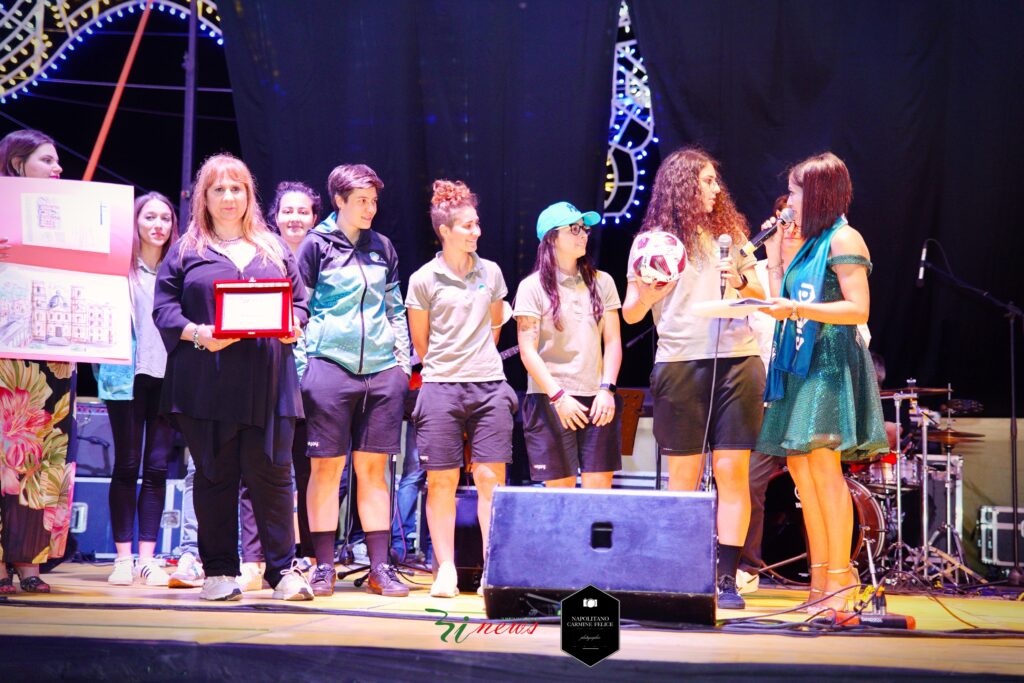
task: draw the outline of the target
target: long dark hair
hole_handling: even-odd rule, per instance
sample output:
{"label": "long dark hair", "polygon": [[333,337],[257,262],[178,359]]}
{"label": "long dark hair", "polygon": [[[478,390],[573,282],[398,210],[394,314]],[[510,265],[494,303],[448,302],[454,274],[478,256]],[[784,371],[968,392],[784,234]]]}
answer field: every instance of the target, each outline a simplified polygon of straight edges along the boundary
{"label": "long dark hair", "polygon": [[[55,145],[53,139],[38,130],[28,129],[22,129],[10,132],[0,140],[0,176],[7,176],[14,177],[22,175],[25,161],[38,147],[44,144]],[[22,168],[15,168],[14,159],[21,159]]]}
{"label": "long dark hair", "polygon": [[145,205],[153,199],[166,205],[171,215],[171,228],[169,237],[162,247],[160,257],[161,262],[178,237],[178,222],[176,212],[169,199],[161,193],[153,191],[136,198],[134,205],[134,225],[131,255],[130,276],[137,276],[137,265],[141,250],[141,239],[138,226],[139,218]]}
{"label": "long dark hair", "polygon": [[818,236],[849,210],[853,192],[851,179],[847,168],[843,161],[831,152],[826,152],[804,160],[793,167],[790,172],[790,177],[794,184],[803,189],[803,198],[801,216],[801,233],[804,239],[810,239]]}
{"label": "long dark hair", "polygon": [[718,170],[718,162],[700,148],[683,148],[672,153],[662,161],[657,173],[649,205],[642,224],[642,231],[661,230],[670,232],[682,240],[691,261],[702,264],[708,257],[700,247],[700,235],[698,229],[703,228],[713,240],[724,234],[730,234],[734,244],[742,244],[750,233],[746,219],[736,208],[725,184],[720,175],[718,181],[721,191],[716,198],[712,212],[706,213],[702,204],[699,182],[699,174],[709,162]]}
{"label": "long dark hair", "polygon": [[[560,331],[563,329],[560,318],[560,298],[558,292],[558,281],[559,273],[555,251],[555,241],[558,235],[558,229],[547,231],[542,239],[538,248],[534,271],[538,273],[542,288],[548,297],[551,307],[551,315],[555,328]],[[577,267],[581,276],[589,291],[593,315],[596,323],[599,323],[604,314],[604,305],[597,288],[597,271],[589,254],[587,253],[577,259]]]}

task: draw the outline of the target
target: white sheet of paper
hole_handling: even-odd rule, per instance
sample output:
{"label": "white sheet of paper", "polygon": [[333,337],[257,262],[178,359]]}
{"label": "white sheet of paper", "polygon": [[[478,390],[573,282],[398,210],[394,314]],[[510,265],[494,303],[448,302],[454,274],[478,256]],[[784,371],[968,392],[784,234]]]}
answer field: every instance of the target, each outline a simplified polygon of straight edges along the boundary
{"label": "white sheet of paper", "polygon": [[753,299],[727,299],[725,300],[715,300],[696,303],[690,309],[694,314],[704,317],[735,318],[743,318],[756,312],[761,308],[772,305],[768,301]]}
{"label": "white sheet of paper", "polygon": [[78,194],[74,195],[37,193],[25,193],[21,195],[23,220],[22,239],[25,245],[59,248],[104,253],[110,252],[111,212],[105,197]]}
{"label": "white sheet of paper", "polygon": [[277,291],[272,292],[225,292],[222,298],[221,328],[225,330],[259,330],[280,328],[285,298],[284,293]]}

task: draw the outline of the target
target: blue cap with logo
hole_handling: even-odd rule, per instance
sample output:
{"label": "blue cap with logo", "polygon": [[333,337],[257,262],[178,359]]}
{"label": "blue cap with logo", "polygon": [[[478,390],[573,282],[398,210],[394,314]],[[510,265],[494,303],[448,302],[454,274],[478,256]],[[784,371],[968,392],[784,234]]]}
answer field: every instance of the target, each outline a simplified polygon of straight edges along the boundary
{"label": "blue cap with logo", "polygon": [[582,219],[585,225],[592,226],[601,221],[601,216],[597,212],[591,211],[582,213],[575,206],[568,202],[562,201],[553,204],[544,209],[540,214],[537,221],[537,233],[538,239],[542,239],[550,230],[565,226],[571,225]]}

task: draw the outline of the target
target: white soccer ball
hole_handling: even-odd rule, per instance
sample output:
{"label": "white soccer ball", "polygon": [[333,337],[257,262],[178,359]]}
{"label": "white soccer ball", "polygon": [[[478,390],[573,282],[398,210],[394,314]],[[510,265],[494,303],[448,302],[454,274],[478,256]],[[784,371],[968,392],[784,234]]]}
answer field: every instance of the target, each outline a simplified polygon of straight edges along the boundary
{"label": "white soccer ball", "polygon": [[631,267],[636,277],[645,284],[664,285],[678,280],[685,268],[686,252],[683,243],[674,234],[661,231],[652,231],[641,234],[637,239],[633,260]]}

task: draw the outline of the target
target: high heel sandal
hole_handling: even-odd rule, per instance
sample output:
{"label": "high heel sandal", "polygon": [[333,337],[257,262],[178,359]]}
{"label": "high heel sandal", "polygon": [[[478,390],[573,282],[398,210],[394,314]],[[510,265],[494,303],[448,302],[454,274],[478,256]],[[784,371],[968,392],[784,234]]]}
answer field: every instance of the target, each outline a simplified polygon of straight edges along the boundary
{"label": "high heel sandal", "polygon": [[9,576],[0,580],[0,595],[5,595],[12,594],[16,592],[16,590],[13,584],[13,579],[9,574]]}
{"label": "high heel sandal", "polygon": [[[811,579],[812,582],[804,608],[804,612],[815,613],[822,609],[821,604],[816,602],[821,599],[825,594],[825,590],[813,587],[813,576]],[[809,564],[810,571],[817,568],[827,567],[827,562]]]}
{"label": "high heel sandal", "polygon": [[832,575],[850,574],[854,581],[842,587],[839,592],[825,590],[826,594],[835,593],[821,603],[822,609],[831,609],[837,612],[850,612],[856,600],[859,590],[860,584],[852,563],[848,567],[840,569],[828,569],[826,573]]}

